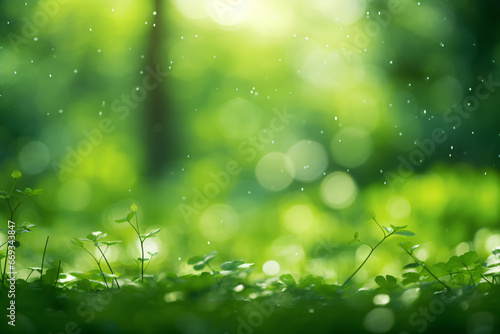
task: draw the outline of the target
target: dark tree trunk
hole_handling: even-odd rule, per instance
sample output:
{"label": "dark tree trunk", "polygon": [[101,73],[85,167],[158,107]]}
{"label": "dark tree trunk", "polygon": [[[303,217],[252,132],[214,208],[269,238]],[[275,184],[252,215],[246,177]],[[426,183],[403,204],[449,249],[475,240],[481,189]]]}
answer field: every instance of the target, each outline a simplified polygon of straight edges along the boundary
{"label": "dark tree trunk", "polygon": [[[167,95],[169,82],[171,82],[167,76],[160,86],[150,91],[148,94],[145,106],[145,129],[146,161],[145,170],[148,176],[153,178],[159,176],[164,172],[166,167],[175,157],[178,150],[178,144],[176,138],[176,124],[175,113],[169,100]],[[162,72],[168,71],[168,62],[164,54],[165,44],[165,36],[164,32],[167,24],[163,1],[159,0],[154,0],[156,15],[152,16],[154,25],[152,23],[147,55],[147,65],[156,70],[158,65]]]}

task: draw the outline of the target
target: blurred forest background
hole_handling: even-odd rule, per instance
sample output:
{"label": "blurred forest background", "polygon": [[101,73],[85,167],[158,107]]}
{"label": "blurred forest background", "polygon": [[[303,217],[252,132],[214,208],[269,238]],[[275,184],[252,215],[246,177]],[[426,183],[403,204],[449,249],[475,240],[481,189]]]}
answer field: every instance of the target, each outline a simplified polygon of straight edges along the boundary
{"label": "blurred forest background", "polygon": [[[56,262],[61,257],[64,271],[94,269],[89,257],[71,244],[69,239],[97,231],[107,232],[109,240],[126,241],[110,250],[110,260],[120,263],[123,273],[135,272],[140,249],[129,227],[112,222],[124,216],[133,202],[138,204],[141,225],[162,230],[158,237],[147,242],[148,250],[160,252],[148,269],[152,275],[168,271],[188,273],[187,257],[219,250],[221,261],[240,259],[257,264],[256,278],[282,273],[323,275],[332,283],[344,281],[368,253],[368,246],[348,244],[356,230],[366,242],[376,243],[382,235],[371,219],[371,211],[382,225],[406,225],[419,235],[412,240],[422,245],[416,255],[433,263],[472,249],[485,256],[500,244],[500,115],[497,108],[500,104],[500,30],[498,1],[479,1],[261,0],[117,0],[105,1],[0,1],[0,179],[2,188],[11,187],[10,173],[17,168],[24,174],[20,187],[44,188],[44,194],[27,203],[15,221],[36,223],[37,231],[22,236],[17,263],[21,277],[39,263],[46,235],[51,237],[46,257]],[[407,260],[393,239],[382,246],[355,279],[359,282],[378,274],[399,274]],[[4,228],[8,218],[6,203],[0,203],[0,219]]]}

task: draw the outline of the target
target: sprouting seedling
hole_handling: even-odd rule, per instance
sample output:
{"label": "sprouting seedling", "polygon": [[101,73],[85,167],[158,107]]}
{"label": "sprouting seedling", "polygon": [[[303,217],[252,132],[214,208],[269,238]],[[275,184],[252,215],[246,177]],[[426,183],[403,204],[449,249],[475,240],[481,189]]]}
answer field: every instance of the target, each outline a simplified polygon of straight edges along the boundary
{"label": "sprouting seedling", "polygon": [[363,266],[368,260],[375,250],[378,247],[388,238],[393,235],[408,236],[413,236],[417,235],[414,232],[404,229],[408,226],[399,226],[389,225],[392,227],[381,226],[373,216],[372,218],[374,221],[381,230],[383,234],[383,239],[374,246],[372,246],[365,242],[360,240],[358,232],[355,231],[354,238],[350,243],[359,242],[365,244],[371,248],[371,250],[365,259],[362,263],[348,279],[343,283],[342,287],[344,287],[355,275]]}
{"label": "sprouting seedling", "polygon": [[147,252],[150,256],[150,257],[147,264],[145,269],[144,270],[146,271],[154,256],[158,255],[160,253],[156,252],[153,253],[149,251]]}
{"label": "sprouting seedling", "polygon": [[[22,174],[20,171],[16,170],[11,173],[12,180],[14,180],[9,191],[6,191],[0,188],[0,198],[5,199],[9,210],[10,217],[9,221],[13,222],[15,214],[21,205],[33,196],[39,195],[43,193],[43,189],[36,189],[26,188],[22,191],[18,190],[14,192],[17,182],[21,178]],[[15,231],[14,236],[11,235],[6,231],[10,229],[10,224],[6,229],[0,228],[4,232],[8,235],[7,241],[0,246],[1,247],[7,243],[11,246],[18,247],[20,246],[18,239],[21,234],[26,232],[30,232],[36,225],[24,223],[15,227]],[[6,275],[8,247],[6,247],[4,266],[3,268],[1,289],[3,290]]]}
{"label": "sprouting seedling", "polygon": [[40,272],[40,281],[42,280],[43,274],[43,270],[45,259],[46,252],[50,236],[47,236],[46,240],[42,257],[41,267]]}
{"label": "sprouting seedling", "polygon": [[214,276],[218,286],[220,286],[218,280],[216,276],[220,273],[219,271],[215,271],[210,265],[210,261],[217,256],[217,251],[213,251],[213,252],[206,254],[202,256],[194,256],[192,257],[187,260],[187,264],[192,265],[194,270],[199,271],[203,270],[206,266],[207,267],[211,270],[213,276]]}
{"label": "sprouting seedling", "polygon": [[[115,275],[105,254],[109,248],[111,246],[121,242],[122,241],[98,241],[101,239],[107,236],[107,234],[101,234],[103,233],[99,231],[97,232],[93,232],[90,234],[85,238],[81,238],[78,240],[83,241],[88,241],[93,242],[95,247],[99,250],[101,256],[98,261],[99,263],[104,259],[110,271],[113,276]],[[117,277],[114,277],[114,281],[116,282],[118,288],[120,288],[120,286],[118,282]],[[103,252],[101,246],[105,245],[106,247]]]}
{"label": "sprouting seedling", "polygon": [[[99,241],[101,242],[97,242],[94,244],[98,249],[101,254],[101,258],[98,260],[100,261],[104,258],[105,261],[112,275],[115,275],[110,265],[108,260],[105,255],[109,247],[116,244],[122,242],[120,241]],[[118,282],[117,277],[114,277],[114,279],[116,283],[118,288],[120,288],[120,286]],[[100,248],[101,245],[105,245],[106,247],[104,251]]]}
{"label": "sprouting seedling", "polygon": [[222,283],[223,280],[227,277],[237,274],[242,270],[246,270],[254,265],[254,263],[245,263],[245,261],[241,260],[235,260],[231,261],[228,261],[221,264],[220,268],[224,271],[220,272],[220,274],[223,275],[222,280],[218,283]]}
{"label": "sprouting seedling", "polygon": [[[73,238],[72,243],[80,247],[90,255],[96,263],[103,278],[106,288],[109,289],[106,278],[106,276],[112,276],[116,283],[118,288],[120,288],[117,278],[112,269],[105,255],[101,248],[101,245],[107,245],[106,251],[109,246],[111,246],[121,241],[106,242],[98,241],[106,236],[108,234],[97,231],[98,232],[93,232],[87,235],[86,238]],[[98,249],[101,254],[101,258],[98,260],[90,251],[86,249],[82,241],[88,241],[93,242],[95,247]],[[107,264],[109,269],[110,269],[111,275],[106,275],[103,271],[101,265],[101,260],[104,258]]]}
{"label": "sprouting seedling", "polygon": [[[5,191],[0,189],[0,198],[4,198],[7,202],[10,214],[10,220],[13,221],[16,212],[23,203],[33,196],[39,195],[43,193],[43,189],[36,189],[26,188],[23,191],[19,190],[16,192],[23,195],[18,196],[14,196],[14,191],[18,180],[21,178],[22,174],[20,171],[16,170],[11,173],[11,177],[15,180],[14,181],[9,191]],[[18,202],[14,204],[14,200]]]}
{"label": "sprouting seedling", "polygon": [[420,266],[426,270],[435,280],[441,284],[447,289],[451,291],[450,287],[440,280],[438,278],[434,273],[430,271],[430,269],[426,266],[424,262],[418,259],[414,253],[414,250],[418,248],[420,246],[418,245],[414,245],[410,243],[406,242],[401,242],[403,243],[399,243],[400,248],[408,254],[408,255],[412,257],[415,262],[407,265],[403,268],[405,269],[414,268]]}
{"label": "sprouting seedling", "polygon": [[470,251],[458,256],[452,256],[446,263],[442,262],[434,265],[433,268],[436,268],[437,272],[436,276],[449,275],[451,280],[462,281],[465,273],[470,277],[468,284],[476,285],[475,277],[479,281],[482,279],[491,285],[493,284],[483,274],[487,272],[487,265],[479,264],[479,255],[474,251]]}
{"label": "sprouting seedling", "polygon": [[[128,222],[135,232],[140,241],[141,253],[141,258],[136,259],[139,260],[141,265],[141,282],[145,281],[144,280],[144,273],[145,269],[144,266],[144,262],[152,260],[150,259],[146,259],[144,253],[144,243],[146,239],[156,237],[157,233],[160,232],[160,229],[156,229],[146,234],[141,234],[140,231],[137,215],[138,208],[136,204],[132,204],[131,209],[132,211],[128,213],[126,217],[122,219],[115,220],[116,223],[123,223]],[[135,227],[131,221],[135,216]]]}

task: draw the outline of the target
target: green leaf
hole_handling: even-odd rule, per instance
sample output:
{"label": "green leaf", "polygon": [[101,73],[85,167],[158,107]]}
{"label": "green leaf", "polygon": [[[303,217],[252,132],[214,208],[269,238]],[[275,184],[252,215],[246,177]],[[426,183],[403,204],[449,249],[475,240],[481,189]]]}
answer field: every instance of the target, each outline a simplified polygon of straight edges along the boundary
{"label": "green leaf", "polygon": [[398,244],[402,250],[403,250],[409,253],[413,253],[412,252],[411,248],[413,247],[413,243],[409,242],[400,242],[402,243],[398,243]]}
{"label": "green leaf", "polygon": [[418,244],[416,245],[414,245],[414,246],[410,248],[411,253],[412,252],[419,247],[421,246]]}
{"label": "green leaf", "polygon": [[114,245],[118,243],[120,243],[123,241],[101,241],[100,243],[105,245],[110,246]]}
{"label": "green leaf", "polygon": [[12,172],[11,175],[12,178],[17,180],[18,179],[22,176],[22,173],[20,171],[16,170]]}
{"label": "green leaf", "polygon": [[71,241],[74,245],[83,247],[83,243],[77,238],[73,238]]}
{"label": "green leaf", "polygon": [[411,272],[410,272],[403,273],[403,279],[401,283],[404,285],[407,285],[412,283],[416,283],[420,282],[420,275],[419,273]]}
{"label": "green leaf", "polygon": [[397,232],[403,230],[408,226],[406,225],[402,226],[398,226],[390,225],[394,231],[395,232]]}
{"label": "green leaf", "polygon": [[465,254],[459,256],[459,260],[464,266],[471,267],[475,262],[479,260],[479,255],[474,251],[470,251],[466,253],[463,253]]}
{"label": "green leaf", "polygon": [[465,275],[461,273],[457,273],[453,278],[453,280],[457,282],[459,284],[464,286],[468,284],[467,279]]}
{"label": "green leaf", "polygon": [[216,257],[218,253],[216,252],[218,251],[214,251],[204,256],[204,262],[207,263],[211,261],[212,259]]}
{"label": "green leaf", "polygon": [[279,279],[288,286],[293,286],[293,287],[297,286],[297,284],[295,280],[291,274],[284,274],[280,276],[279,275]]}
{"label": "green leaf", "polygon": [[244,261],[242,260],[233,260],[235,261],[225,262],[221,265],[221,269],[226,270],[234,271],[238,269],[240,266],[240,265],[244,264]]}
{"label": "green leaf", "polygon": [[117,223],[124,223],[129,221],[129,219],[123,218],[125,219],[120,219],[114,221]]}
{"label": "green leaf", "polygon": [[[42,277],[42,279],[51,285],[53,285],[56,280],[58,276],[58,272],[57,269],[53,268],[49,269],[48,269]],[[59,277],[61,276],[59,273]]]}
{"label": "green leaf", "polygon": [[22,191],[22,192],[27,195],[31,195],[33,191],[32,189],[27,187],[27,189],[26,187],[24,191]]}
{"label": "green leaf", "polygon": [[382,288],[387,288],[388,286],[388,285],[387,281],[385,277],[378,275],[375,279],[376,284],[380,286]]}
{"label": "green leaf", "polygon": [[386,275],[386,280],[388,284],[388,288],[393,288],[397,287],[397,279],[394,277],[390,275]]}
{"label": "green leaf", "polygon": [[155,237],[156,235],[161,229],[158,228],[158,229],[152,231],[144,235],[141,235],[142,238],[143,236],[143,240],[147,240],[146,239]]}
{"label": "green leaf", "polygon": [[157,255],[160,253],[158,252],[151,253],[150,251],[146,252],[152,257]]}
{"label": "green leaf", "polygon": [[95,231],[97,232],[93,232],[87,235],[86,238],[92,241],[96,242],[98,240],[107,236],[107,233],[103,233],[100,231]]}
{"label": "green leaf", "polygon": [[354,235],[354,239],[357,240],[358,240],[359,235],[360,234],[356,231]]}
{"label": "green leaf", "polygon": [[89,279],[85,278],[80,280],[75,284],[75,288],[76,288],[85,292],[90,292],[92,289],[92,285]]}
{"label": "green leaf", "polygon": [[462,266],[458,261],[455,262],[450,260],[446,263],[442,263],[444,262],[437,263],[432,266],[434,274],[439,277],[442,276],[458,271]]}
{"label": "green leaf", "polygon": [[131,210],[134,212],[137,212],[138,208],[138,207],[134,202],[131,206]]}
{"label": "green leaf", "polygon": [[33,196],[35,196],[43,194],[43,189],[34,189],[31,194]]}
{"label": "green leaf", "polygon": [[132,212],[128,213],[126,217],[127,219],[127,221],[129,221],[134,217],[135,213],[133,210]]}
{"label": "green leaf", "polygon": [[32,230],[36,228],[37,227],[33,224],[28,224],[24,223],[20,225],[17,231],[18,234],[20,235],[20,234],[32,232]]}
{"label": "green leaf", "polygon": [[382,226],[383,229],[389,234],[391,234],[394,230],[385,226]]}
{"label": "green leaf", "polygon": [[404,269],[407,269],[419,267],[422,264],[416,263],[410,263],[406,265],[402,268]]}
{"label": "green leaf", "polygon": [[207,254],[203,256],[195,256],[188,259],[187,263],[194,266],[193,268],[196,270],[202,270],[212,259],[216,257],[217,253],[217,251],[213,251],[213,252]]}
{"label": "green leaf", "polygon": [[196,271],[203,270],[205,267],[205,263],[202,262],[202,263],[194,265],[194,270],[198,270]]}
{"label": "green leaf", "polygon": [[500,254],[500,248],[496,248],[492,250],[492,254],[496,256]]}
{"label": "green leaf", "polygon": [[0,191],[0,198],[9,198],[10,196],[9,192],[8,192],[1,190]]}
{"label": "green leaf", "polygon": [[412,237],[410,236],[414,236],[417,234],[413,232],[408,230],[398,230],[400,231],[395,231],[394,234],[398,235]]}
{"label": "green leaf", "polygon": [[196,264],[199,262],[202,262],[204,258],[203,256],[194,256],[192,257],[187,260],[187,264],[191,265]]}

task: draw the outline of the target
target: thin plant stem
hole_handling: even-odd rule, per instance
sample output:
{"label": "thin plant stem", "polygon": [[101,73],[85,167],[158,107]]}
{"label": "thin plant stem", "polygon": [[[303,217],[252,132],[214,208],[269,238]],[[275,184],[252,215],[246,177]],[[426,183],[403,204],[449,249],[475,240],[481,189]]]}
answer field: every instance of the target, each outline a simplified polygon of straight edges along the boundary
{"label": "thin plant stem", "polygon": [[136,227],[129,221],[131,220],[127,220],[130,225],[134,230],[139,238],[141,250],[141,282],[145,281],[144,280],[144,248],[143,244],[144,242],[140,235],[139,225],[138,223],[137,212],[135,212]]}
{"label": "thin plant stem", "polygon": [[368,255],[358,268],[355,271],[342,285],[342,287],[346,286],[346,285],[356,274],[364,265],[368,260],[375,250],[378,247],[389,237],[394,234],[394,231],[387,233],[378,222],[374,216],[372,216],[373,221],[375,222],[382,232],[383,236],[382,240],[373,247],[369,244],[358,240],[360,242],[364,244],[365,244],[371,248],[371,250]]}
{"label": "thin plant stem", "polygon": [[141,247],[141,255],[142,253],[141,262],[141,282],[145,281],[144,280],[144,245],[143,247],[144,242],[140,236],[139,236]]}
{"label": "thin plant stem", "polygon": [[44,261],[46,253],[46,250],[48,245],[49,237],[51,236],[47,236],[46,242],[45,245],[43,254],[42,259],[41,267],[40,278],[40,282],[42,279],[43,273]]}
{"label": "thin plant stem", "polygon": [[56,278],[54,284],[53,288],[54,287],[55,288],[57,284],[59,277],[61,265],[61,258],[59,261],[57,273]]}
{"label": "thin plant stem", "polygon": [[471,272],[466,265],[465,267],[468,272],[470,276],[470,281],[469,284],[471,281],[473,286],[475,284],[472,273]]}
{"label": "thin plant stem", "polygon": [[108,287],[107,281],[100,265],[100,263],[91,252],[88,251],[85,247],[81,246],[94,260],[98,266],[99,269],[103,278],[106,287],[109,291],[109,285]]}
{"label": "thin plant stem", "polygon": [[444,286],[450,291],[452,291],[450,287],[440,280],[429,270],[425,264],[416,257],[413,253],[406,250],[404,251],[414,259],[415,263],[420,264],[435,280]]}
{"label": "thin plant stem", "polygon": [[362,263],[350,277],[343,283],[342,287],[344,287],[356,274],[363,266],[368,260],[377,247],[384,241],[386,240],[389,235],[384,235],[384,237],[375,247],[371,247],[370,245],[366,244],[372,248],[368,255]]}
{"label": "thin plant stem", "polygon": [[[215,275],[215,272],[212,267],[211,267],[209,263],[207,263],[207,267],[212,271],[212,275],[216,276]],[[220,287],[219,281],[218,281],[217,277],[214,277],[217,283],[218,287]]]}
{"label": "thin plant stem", "polygon": [[28,276],[27,275],[26,282],[27,282],[29,278],[34,271],[34,269],[32,269]]}
{"label": "thin plant stem", "polygon": [[138,236],[140,241],[141,249],[141,282],[144,282],[144,241],[141,237],[140,232],[137,215],[137,213],[136,211],[135,217],[137,229]]}
{"label": "thin plant stem", "polygon": [[488,279],[481,273],[478,274],[486,281],[486,282],[490,284],[491,287],[493,285],[492,282],[488,281]]}
{"label": "thin plant stem", "polygon": [[[103,252],[99,246],[97,246],[97,247],[105,260],[105,261],[107,265],[110,270],[111,274],[115,275],[114,274],[114,273],[106,257],[104,252]],[[120,289],[120,287],[116,277],[114,279],[116,283],[118,288]]]}
{"label": "thin plant stem", "polygon": [[152,260],[153,256],[151,256],[147,264],[145,269],[144,270],[146,271],[148,267]]}

